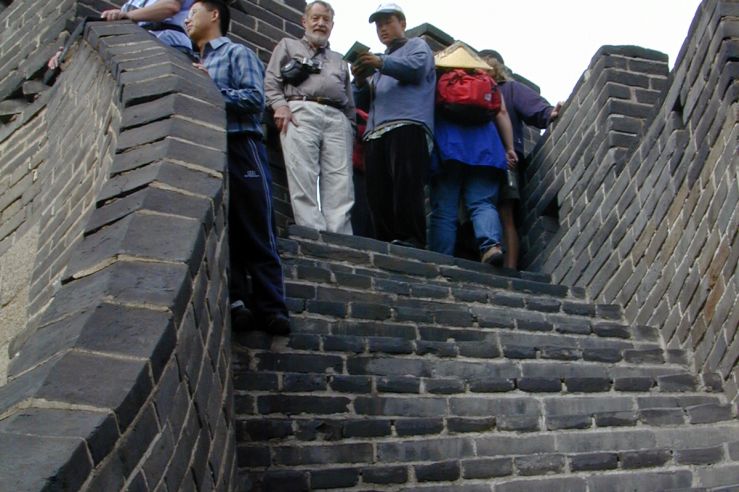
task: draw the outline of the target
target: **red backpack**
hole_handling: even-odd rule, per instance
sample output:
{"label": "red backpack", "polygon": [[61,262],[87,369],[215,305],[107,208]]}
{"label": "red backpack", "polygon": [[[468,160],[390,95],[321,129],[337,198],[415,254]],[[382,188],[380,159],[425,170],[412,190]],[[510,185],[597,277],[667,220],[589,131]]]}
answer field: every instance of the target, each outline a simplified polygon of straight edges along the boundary
{"label": "red backpack", "polygon": [[452,121],[459,123],[472,125],[490,122],[499,111],[501,106],[501,97],[496,83],[491,76],[480,70],[453,69],[444,73],[438,78],[436,96],[436,106],[443,116]]}

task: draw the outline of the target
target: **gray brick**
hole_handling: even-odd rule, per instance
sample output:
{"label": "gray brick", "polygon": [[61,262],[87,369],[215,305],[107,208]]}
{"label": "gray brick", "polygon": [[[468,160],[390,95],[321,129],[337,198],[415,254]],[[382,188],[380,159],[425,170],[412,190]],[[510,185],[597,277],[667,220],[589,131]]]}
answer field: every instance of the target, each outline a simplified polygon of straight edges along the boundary
{"label": "gray brick", "polygon": [[343,369],[343,360],[338,356],[303,354],[281,354],[269,352],[260,354],[256,357],[258,369],[264,371],[277,371],[307,373],[319,373],[330,372],[341,373]]}
{"label": "gray brick", "polygon": [[518,479],[495,486],[495,492],[529,492],[535,490],[539,490],[551,492],[586,492],[587,486],[585,480],[579,477],[567,477],[565,478],[522,479]]}
{"label": "gray brick", "polygon": [[379,484],[396,484],[405,483],[408,479],[408,471],[406,467],[396,466],[394,467],[388,467],[366,468],[362,469],[362,476],[364,481],[368,483]]}
{"label": "gray brick", "polygon": [[444,421],[439,418],[434,418],[432,419],[402,419],[395,421],[395,432],[400,436],[409,436],[433,434],[439,434],[444,428]]}
{"label": "gray brick", "polygon": [[662,466],[669,462],[673,458],[668,449],[649,449],[648,450],[638,451],[628,451],[619,454],[621,465],[624,469],[645,468],[650,468]]}
{"label": "gray brick", "polygon": [[602,362],[614,363],[622,360],[622,354],[620,350],[607,348],[600,349],[594,348],[583,349],[583,359],[587,361]]}
{"label": "gray brick", "polygon": [[721,421],[731,420],[732,416],[731,405],[705,404],[707,405],[699,405],[686,408],[688,414],[689,420],[691,424],[700,424],[713,423]]}
{"label": "gray brick", "polygon": [[463,381],[456,379],[427,379],[424,383],[426,392],[433,394],[450,394],[463,393],[465,390],[465,384]]}
{"label": "gray brick", "polygon": [[607,337],[627,339],[631,337],[629,327],[613,323],[600,322],[593,324],[593,332],[597,335],[603,337]]}
{"label": "gray brick", "polygon": [[536,347],[515,345],[511,344],[503,343],[503,353],[506,358],[513,359],[535,359],[537,355],[537,351]]}
{"label": "gray brick", "polygon": [[614,383],[614,389],[617,391],[633,391],[638,392],[649,391],[654,386],[655,382],[651,377],[624,377],[622,378],[615,378]]}
{"label": "gray brick", "polygon": [[420,393],[420,379],[413,377],[381,377],[376,380],[377,392],[398,393]]}
{"label": "gray brick", "polygon": [[257,441],[267,441],[271,439],[281,439],[293,435],[292,423],[288,420],[268,419],[260,419],[247,421],[242,423],[238,423],[241,428],[238,434],[244,434],[238,437],[244,441],[248,440]]}
{"label": "gray brick", "polygon": [[590,378],[586,377],[584,378],[566,378],[565,382],[568,392],[606,392],[610,390],[611,382],[608,378],[598,378],[594,377]]}
{"label": "gray brick", "polygon": [[517,380],[517,386],[521,391],[530,392],[560,392],[562,388],[562,383],[560,379],[548,378],[524,377]]}
{"label": "gray brick", "polygon": [[370,303],[365,303],[353,302],[351,305],[351,316],[357,318],[377,320],[379,321],[389,319],[391,316],[391,310],[390,306]]}
{"label": "gray brick", "polygon": [[308,475],[302,471],[277,470],[266,472],[263,479],[263,485],[265,490],[276,491],[280,490],[305,491],[309,491]]}
{"label": "gray brick", "polygon": [[491,379],[477,379],[469,382],[469,387],[470,391],[480,393],[490,393],[511,391],[515,389],[515,380],[511,379],[489,378]]}
{"label": "gray brick", "polygon": [[565,466],[565,456],[557,454],[546,454],[539,455],[516,457],[514,463],[520,475],[524,476],[539,475],[543,475],[547,473],[561,473]]}
{"label": "gray brick", "polygon": [[434,417],[447,414],[446,401],[440,398],[420,397],[366,397],[362,396],[356,398],[354,404],[356,413],[360,415],[374,415],[401,416]]}
{"label": "gray brick", "polygon": [[410,354],[415,350],[411,341],[397,338],[383,337],[368,337],[368,348],[370,352],[378,352],[390,354]]}
{"label": "gray brick", "polygon": [[613,453],[593,453],[591,454],[575,455],[570,457],[570,464],[572,472],[583,471],[606,470],[616,469],[618,466],[618,455]]}
{"label": "gray brick", "polygon": [[499,415],[496,423],[499,430],[504,431],[529,432],[535,432],[540,430],[539,425],[539,415]]}
{"label": "gray brick", "polygon": [[652,349],[644,349],[624,350],[623,355],[626,362],[638,364],[643,363],[661,364],[665,362],[663,351],[659,348],[654,348]]}
{"label": "gray brick", "polygon": [[460,463],[457,461],[447,461],[426,465],[417,465],[414,467],[417,480],[420,482],[441,481],[454,481],[458,479],[461,473],[460,468]]}
{"label": "gray brick", "polygon": [[330,377],[330,387],[335,391],[345,393],[370,393],[372,386],[372,381],[370,377],[364,376],[357,376],[335,375]]}
{"label": "gray brick", "polygon": [[547,429],[550,430],[573,429],[584,429],[592,427],[592,417],[588,415],[566,415],[564,416],[549,416],[546,420]]}
{"label": "gray brick", "polygon": [[495,417],[490,417],[486,418],[451,418],[447,419],[447,428],[450,433],[483,432],[491,430],[495,427],[496,423]]}
{"label": "gray brick", "polygon": [[365,351],[365,338],[354,336],[324,336],[324,351],[331,351],[361,353]]}
{"label": "gray brick", "polygon": [[606,492],[614,492],[624,490],[668,490],[684,488],[690,488],[692,485],[692,475],[690,471],[682,470],[677,470],[661,473],[646,473],[634,474],[624,473],[592,476],[587,479],[591,489]]}
{"label": "gray brick", "polygon": [[519,436],[499,435],[501,436],[484,437],[476,439],[478,456],[482,457],[487,456],[499,456],[522,455],[540,453],[555,452],[555,439],[553,435],[525,435]]}
{"label": "gray brick", "polygon": [[359,469],[343,468],[341,469],[320,470],[310,471],[310,481],[311,489],[326,489],[346,487],[351,487],[357,484],[359,480]]}
{"label": "gray brick", "polygon": [[683,424],[685,417],[682,409],[664,408],[666,409],[646,409],[640,411],[640,420],[647,425],[659,426],[664,425],[676,425]]}
{"label": "gray brick", "polygon": [[490,359],[500,357],[501,354],[496,343],[482,342],[458,342],[457,345],[459,348],[459,353],[461,356],[477,358]]}
{"label": "gray brick", "polygon": [[510,458],[501,458],[499,459],[480,459],[466,460],[462,461],[463,475],[465,479],[484,479],[508,476],[513,475],[513,460]]}
{"label": "gray brick", "polygon": [[421,356],[431,354],[440,357],[455,357],[457,354],[457,348],[456,344],[447,342],[438,342],[432,341],[420,340],[416,342],[416,353]]}
{"label": "gray brick", "polygon": [[283,377],[283,391],[290,392],[302,392],[325,391],[327,386],[326,376],[311,374],[298,374],[286,373]]}
{"label": "gray brick", "polygon": [[297,446],[282,446],[273,448],[274,462],[278,465],[299,465],[322,464],[345,463],[359,463],[372,461],[373,452],[371,444],[361,443],[355,443],[353,444],[337,444],[329,446],[325,445]]}
{"label": "gray brick", "polygon": [[358,437],[356,438],[379,437],[390,435],[392,431],[391,426],[391,421],[387,420],[381,420],[373,419],[371,420],[355,420],[344,422],[343,427],[343,433],[344,437],[351,438]]}
{"label": "gray brick", "polygon": [[381,443],[377,443],[377,458],[383,462],[439,461],[444,460],[462,458],[466,458],[474,456],[473,446],[471,440],[463,438],[444,438],[440,439],[426,439],[419,441],[391,442]]}
{"label": "gray brick", "polygon": [[723,446],[714,446],[716,447],[693,449],[676,450],[674,454],[675,462],[682,465],[708,465],[720,462],[723,458]]}
{"label": "gray brick", "polygon": [[697,387],[697,381],[694,375],[688,374],[676,374],[678,375],[659,376],[657,379],[660,391],[667,392],[682,392],[695,391]]}
{"label": "gray brick", "polygon": [[303,413],[326,414],[347,413],[350,401],[348,398],[338,397],[301,396],[282,395],[265,395],[257,397],[258,410],[262,414],[280,413],[287,414],[299,414]]}

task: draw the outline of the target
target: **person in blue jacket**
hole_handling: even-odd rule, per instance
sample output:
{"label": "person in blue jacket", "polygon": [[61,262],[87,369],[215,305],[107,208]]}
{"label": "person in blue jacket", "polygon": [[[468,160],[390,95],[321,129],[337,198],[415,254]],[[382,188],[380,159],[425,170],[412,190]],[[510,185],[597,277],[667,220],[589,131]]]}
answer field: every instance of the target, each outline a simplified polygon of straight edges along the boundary
{"label": "person in blue jacket", "polygon": [[405,37],[406,20],[401,7],[393,3],[384,3],[369,18],[370,23],[374,22],[379,39],[387,48],[384,54],[365,53],[358,58],[352,66],[355,102],[359,108],[370,109],[364,138],[367,198],[377,239],[424,249],[426,243],[425,196],[424,191],[430,168],[430,153],[433,143],[433,112],[436,78],[432,51],[423,39]]}
{"label": "person in blue jacket", "polygon": [[483,124],[469,125],[452,122],[437,111],[435,123],[435,167],[431,182],[431,214],[429,230],[429,249],[449,255],[454,253],[457,234],[460,196],[472,222],[476,245],[483,263],[499,266],[503,263],[502,228],[497,208],[498,196],[503,176],[508,166],[515,166],[516,158],[513,142],[511,124],[504,101],[501,101],[501,108],[493,120]]}
{"label": "person in blue jacket", "polygon": [[519,240],[516,227],[515,214],[516,205],[520,200],[520,184],[526,164],[524,149],[523,124],[529,125],[540,129],[544,129],[557,118],[562,107],[561,101],[554,107],[537,92],[525,84],[509,78],[502,57],[494,50],[482,50],[479,55],[493,68],[492,73],[497,82],[501,95],[507,106],[512,127],[514,146],[517,155],[518,161],[514,175],[516,180],[515,186],[505,184],[501,191],[499,210],[504,232],[505,253],[504,266],[511,269],[516,269],[518,265],[519,247]]}

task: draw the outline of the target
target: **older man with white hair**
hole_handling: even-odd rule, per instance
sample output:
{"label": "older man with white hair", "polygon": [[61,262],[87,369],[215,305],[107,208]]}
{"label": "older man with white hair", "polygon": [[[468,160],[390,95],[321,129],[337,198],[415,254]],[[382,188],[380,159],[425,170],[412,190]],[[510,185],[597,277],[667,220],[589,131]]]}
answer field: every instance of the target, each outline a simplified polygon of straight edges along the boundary
{"label": "older man with white hair", "polygon": [[356,117],[348,66],[340,54],[331,50],[328,42],[334,23],[334,9],[325,1],[314,1],[307,4],[302,22],[306,32],[302,39],[282,39],[274,50],[266,71],[265,90],[267,101],[274,111],[274,120],[281,133],[281,141],[294,217],[298,225],[345,234],[352,234],[350,214],[354,201],[351,156],[353,145],[352,125]]}

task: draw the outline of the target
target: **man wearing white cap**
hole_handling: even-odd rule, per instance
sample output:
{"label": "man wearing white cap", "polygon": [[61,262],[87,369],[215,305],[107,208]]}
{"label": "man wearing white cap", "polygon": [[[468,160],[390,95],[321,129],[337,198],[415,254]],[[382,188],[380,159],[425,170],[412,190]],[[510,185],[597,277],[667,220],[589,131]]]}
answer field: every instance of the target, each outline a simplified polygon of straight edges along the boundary
{"label": "man wearing white cap", "polygon": [[433,54],[426,42],[419,38],[408,39],[405,35],[406,19],[401,7],[394,3],[382,3],[369,18],[370,23],[375,22],[378,37],[387,49],[383,55],[368,53],[361,55],[353,65],[355,100],[360,107],[369,107],[369,115],[364,139],[366,143],[365,164],[368,201],[378,239],[424,248],[426,241],[426,223],[424,209],[424,186],[428,179],[430,164],[430,153],[433,137],[434,100],[436,79]]}

